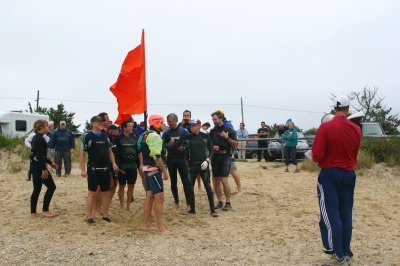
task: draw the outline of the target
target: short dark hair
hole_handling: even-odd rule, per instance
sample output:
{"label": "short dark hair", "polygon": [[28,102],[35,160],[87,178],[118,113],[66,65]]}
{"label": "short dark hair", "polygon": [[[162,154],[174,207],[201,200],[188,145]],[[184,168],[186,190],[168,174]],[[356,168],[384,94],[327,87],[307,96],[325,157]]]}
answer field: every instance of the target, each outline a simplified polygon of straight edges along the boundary
{"label": "short dark hair", "polygon": [[334,107],[335,112],[342,111],[348,111],[349,110],[349,106],[345,106],[343,107]]}
{"label": "short dark hair", "polygon": [[211,116],[217,115],[218,117],[218,118],[222,119],[224,116],[224,114],[223,113],[219,111],[216,111],[212,113]]}
{"label": "short dark hair", "polygon": [[190,115],[191,117],[191,111],[189,110],[185,110],[184,112],[183,110],[183,114],[188,112]]}
{"label": "short dark hair", "polygon": [[244,123],[240,123],[241,126],[242,124],[245,128],[245,124]]}
{"label": "short dark hair", "polygon": [[97,115],[103,120],[101,121],[105,121],[105,117],[109,115],[105,112],[102,112]]}
{"label": "short dark hair", "polygon": [[205,126],[211,127],[211,126],[209,122],[205,122],[202,126],[202,127]]}
{"label": "short dark hair", "polygon": [[129,123],[133,123],[133,120],[131,119],[130,119],[123,121],[121,124],[121,128],[123,129],[127,128],[127,124]]}

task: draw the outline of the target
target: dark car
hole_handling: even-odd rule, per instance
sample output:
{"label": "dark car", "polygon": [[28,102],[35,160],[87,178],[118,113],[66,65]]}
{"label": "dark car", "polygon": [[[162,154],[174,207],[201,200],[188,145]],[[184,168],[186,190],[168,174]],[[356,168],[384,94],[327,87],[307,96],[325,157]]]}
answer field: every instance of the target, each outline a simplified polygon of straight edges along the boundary
{"label": "dark car", "polygon": [[[248,140],[246,140],[246,159],[257,159],[257,155],[258,141],[256,140],[250,140],[257,137],[256,134],[250,134],[248,138]],[[237,154],[238,150],[236,150],[234,155],[236,159],[237,158],[238,158]]]}

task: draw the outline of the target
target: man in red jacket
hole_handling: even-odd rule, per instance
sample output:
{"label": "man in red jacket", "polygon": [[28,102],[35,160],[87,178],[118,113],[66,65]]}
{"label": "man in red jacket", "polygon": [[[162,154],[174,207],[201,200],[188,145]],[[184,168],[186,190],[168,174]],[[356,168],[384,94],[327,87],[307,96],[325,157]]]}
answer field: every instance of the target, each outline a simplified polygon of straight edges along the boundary
{"label": "man in red jacket", "polygon": [[312,149],[313,161],[317,162],[321,170],[318,179],[318,184],[317,186],[321,216],[320,226],[322,241],[325,248],[325,253],[332,254],[339,264],[344,265],[352,258],[353,254],[350,247],[352,232],[352,216],[354,197],[354,191],[356,178],[355,169],[357,160],[357,156],[361,140],[361,129],[346,118],[349,112],[350,101],[347,96],[340,96],[335,99],[334,107],[335,116],[331,121],[321,124],[316,135]]}

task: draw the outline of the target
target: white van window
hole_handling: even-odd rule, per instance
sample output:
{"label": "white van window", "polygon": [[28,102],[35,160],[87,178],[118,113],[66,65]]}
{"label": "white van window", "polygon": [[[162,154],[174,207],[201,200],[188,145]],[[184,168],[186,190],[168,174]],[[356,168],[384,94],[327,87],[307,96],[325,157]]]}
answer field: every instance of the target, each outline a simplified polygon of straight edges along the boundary
{"label": "white van window", "polygon": [[23,132],[27,131],[27,124],[26,120],[16,120],[16,129],[14,130],[19,131],[23,131]]}

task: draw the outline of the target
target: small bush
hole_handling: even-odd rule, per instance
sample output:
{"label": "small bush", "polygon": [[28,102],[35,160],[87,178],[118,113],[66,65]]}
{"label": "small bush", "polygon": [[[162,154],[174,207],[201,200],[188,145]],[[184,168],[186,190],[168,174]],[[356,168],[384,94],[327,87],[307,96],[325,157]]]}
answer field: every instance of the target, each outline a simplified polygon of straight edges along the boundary
{"label": "small bush", "polygon": [[309,172],[317,172],[319,171],[319,167],[313,162],[309,159],[308,158],[304,158],[303,163],[301,165],[301,169]]}
{"label": "small bush", "polygon": [[4,148],[9,151],[13,150],[15,148],[19,145],[23,145],[23,139],[22,139],[18,137],[11,137],[3,135],[0,135],[0,148]]}
{"label": "small bush", "polygon": [[364,150],[360,150],[357,157],[357,169],[369,169],[373,166],[375,162],[375,158],[373,154],[372,154],[368,151]]}
{"label": "small bush", "polygon": [[9,162],[7,167],[10,173],[16,173],[21,171],[23,167],[22,163],[20,162]]}
{"label": "small bush", "polygon": [[361,145],[361,150],[369,153],[374,155],[375,162],[379,163],[384,162],[396,165],[400,163],[400,155],[399,157],[400,149],[400,137],[392,136],[394,137],[376,138],[364,138]]}

